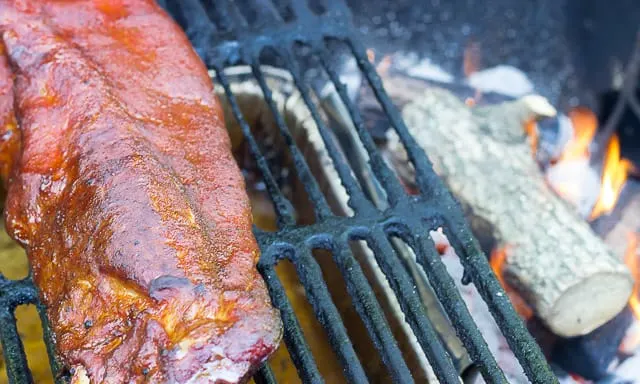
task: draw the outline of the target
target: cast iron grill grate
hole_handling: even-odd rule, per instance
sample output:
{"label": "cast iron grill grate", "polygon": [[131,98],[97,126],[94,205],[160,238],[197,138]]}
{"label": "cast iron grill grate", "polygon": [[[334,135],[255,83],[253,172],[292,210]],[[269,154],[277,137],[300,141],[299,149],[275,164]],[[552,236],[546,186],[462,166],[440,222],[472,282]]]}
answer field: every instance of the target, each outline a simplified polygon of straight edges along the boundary
{"label": "cast iron grill grate", "polygon": [[[316,316],[324,330],[349,382],[366,383],[367,378],[311,250],[320,248],[328,250],[341,272],[354,305],[394,382],[409,383],[414,381],[369,283],[349,247],[349,240],[363,240],[368,243],[397,298],[409,324],[440,381],[444,383],[459,383],[458,373],[428,318],[410,277],[392,247],[388,236],[397,236],[412,248],[465,348],[487,382],[503,384],[506,380],[467,309],[453,280],[447,272],[428,233],[432,228],[441,227],[460,257],[469,281],[475,284],[529,378],[534,383],[557,382],[539,348],[512,307],[465,222],[458,205],[434,173],[424,152],[417,146],[387,95],[363,47],[355,39],[349,10],[342,2],[333,0],[310,6],[302,0],[286,5],[288,16],[283,20],[280,9],[269,0],[178,0],[160,2],[182,25],[208,66],[216,72],[218,82],[224,89],[234,115],[241,127],[274,205],[278,220],[278,231],[271,233],[255,230],[262,252],[258,267],[266,282],[274,305],[280,311],[284,326],[284,341],[302,382],[319,383],[323,380],[292,306],[275,271],[276,264],[285,258],[293,264]],[[334,215],[277,108],[259,64],[259,56],[265,48],[272,49],[281,56],[315,121],[344,188],[349,196],[349,205],[355,213],[351,218]],[[314,205],[315,223],[307,226],[296,225],[290,203],[280,189],[258,144],[240,110],[224,68],[239,64],[250,66],[289,150],[297,173]],[[342,159],[336,144],[313,101],[292,50],[295,43],[306,44],[334,84],[356,128],[357,133],[370,158],[370,166],[388,198],[388,208],[379,211],[366,197],[347,164]],[[416,171],[420,195],[408,196],[377,150],[328,55],[325,41],[329,38],[344,42],[349,48],[363,75],[405,146]],[[14,310],[19,304],[38,303],[37,293],[30,280],[11,281],[0,277],[0,336],[10,381],[14,383],[31,382],[23,347],[16,329]],[[259,383],[276,383],[275,377],[266,363],[254,377]],[[249,23],[240,10],[251,10],[254,20]]]}

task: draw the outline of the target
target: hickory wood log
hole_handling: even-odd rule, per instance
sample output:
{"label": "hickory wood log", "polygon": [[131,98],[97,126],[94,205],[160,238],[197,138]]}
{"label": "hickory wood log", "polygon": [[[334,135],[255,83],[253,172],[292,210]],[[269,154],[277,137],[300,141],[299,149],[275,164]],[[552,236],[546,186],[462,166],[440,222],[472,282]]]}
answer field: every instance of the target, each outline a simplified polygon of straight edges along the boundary
{"label": "hickory wood log", "polygon": [[[507,250],[504,276],[508,284],[518,291],[554,333],[567,338],[588,333],[612,318],[624,308],[632,290],[633,282],[629,272],[622,262],[613,257],[609,249],[592,231],[585,221],[546,186],[543,176],[534,160],[523,127],[525,121],[556,112],[542,97],[529,96],[518,101],[489,106],[470,108],[449,92],[440,88],[430,87],[403,108],[403,116],[411,132],[434,164],[434,168],[468,212],[471,225],[475,232],[482,230],[486,233],[488,224],[495,244]],[[405,153],[394,134],[389,134],[389,146],[396,168],[410,181],[412,170],[407,161]]]}

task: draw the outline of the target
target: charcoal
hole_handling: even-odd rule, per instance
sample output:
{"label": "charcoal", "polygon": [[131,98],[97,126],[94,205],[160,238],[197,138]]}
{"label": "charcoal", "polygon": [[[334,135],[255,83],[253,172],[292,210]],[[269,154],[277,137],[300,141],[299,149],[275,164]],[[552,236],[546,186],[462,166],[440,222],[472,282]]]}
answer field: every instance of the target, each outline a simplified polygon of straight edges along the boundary
{"label": "charcoal", "polygon": [[632,312],[627,308],[611,320],[587,335],[571,338],[560,339],[556,344],[552,353],[552,361],[567,371],[577,374],[589,380],[599,380],[607,377],[609,366],[617,356],[619,346],[625,335],[627,329],[633,320]]}

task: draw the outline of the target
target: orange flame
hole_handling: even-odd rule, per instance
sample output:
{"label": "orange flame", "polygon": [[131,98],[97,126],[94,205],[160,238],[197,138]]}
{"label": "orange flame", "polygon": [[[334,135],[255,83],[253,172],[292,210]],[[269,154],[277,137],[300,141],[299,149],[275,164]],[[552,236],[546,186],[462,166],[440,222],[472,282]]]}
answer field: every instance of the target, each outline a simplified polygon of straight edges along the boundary
{"label": "orange flame", "polygon": [[376,71],[377,71],[379,75],[384,77],[388,72],[391,66],[392,62],[392,57],[388,55],[385,55],[381,60],[376,67]]}
{"label": "orange flame", "polygon": [[376,54],[372,48],[368,48],[366,51],[367,58],[370,63],[376,66],[376,71],[377,71],[380,76],[385,76],[389,70],[391,66],[392,62],[392,56],[388,55],[383,56],[379,63],[376,65]]}
{"label": "orange flame", "polygon": [[538,142],[538,136],[537,125],[536,121],[532,120],[525,124],[525,131],[527,135],[528,135],[530,139],[530,143],[532,154],[535,155],[537,150]]}
{"label": "orange flame", "polygon": [[[588,220],[593,220],[602,215],[610,213],[614,208],[628,175],[633,168],[632,163],[628,160],[620,158],[620,145],[619,138],[615,135],[610,139],[606,151],[599,195]],[[591,155],[589,148],[598,126],[598,120],[594,113],[586,107],[575,107],[568,114],[574,128],[574,133],[573,137],[566,146],[562,154],[553,163],[558,163],[570,161],[588,160]],[[554,189],[563,197],[580,195],[580,191],[583,186],[568,182],[555,182]],[[535,140],[531,128],[527,126],[527,131],[533,140]]]}
{"label": "orange flame", "polygon": [[633,292],[629,301],[629,305],[636,319],[640,320],[640,299],[638,295],[640,292],[640,265],[637,252],[640,238],[640,234],[630,234],[627,247],[625,254],[625,262],[631,272],[635,282]]}
{"label": "orange flame", "polygon": [[[640,300],[639,296],[640,292],[640,263],[638,259],[638,246],[640,243],[640,234],[629,233],[628,241],[624,259],[626,264],[630,270],[635,282],[632,293],[628,303],[631,310],[636,320],[640,322]],[[620,346],[619,350],[630,353],[635,350],[640,344],[640,329],[636,323],[629,328]]]}
{"label": "orange flame", "polygon": [[515,292],[506,282],[503,277],[505,264],[507,260],[508,254],[511,248],[508,244],[504,246],[493,250],[490,257],[490,265],[496,276],[509,298],[517,313],[525,320],[530,319],[533,315],[533,311],[526,303],[522,297]]}
{"label": "orange flame", "polygon": [[490,265],[498,280],[500,284],[504,287],[506,287],[506,282],[504,281],[503,274],[504,265],[506,261],[507,256],[508,246],[504,246],[499,248],[495,248],[491,253],[490,258]]}
{"label": "orange flame", "polygon": [[587,383],[588,381],[580,376],[574,373],[569,373],[569,374],[574,381],[575,382],[580,384]]}
{"label": "orange flame", "polygon": [[634,354],[637,348],[640,344],[640,327],[636,321],[627,330],[623,340],[620,345],[618,349],[620,353],[627,354]]}
{"label": "orange flame", "polygon": [[367,49],[366,50],[367,57],[369,61],[369,62],[373,64],[375,61],[375,52],[373,49],[369,48]]}
{"label": "orange flame", "polygon": [[466,77],[470,76],[475,72],[479,71],[481,63],[480,64],[481,58],[480,45],[476,42],[471,42],[464,48],[463,59],[463,71]]}
{"label": "orange flame", "polygon": [[574,128],[574,135],[572,139],[567,145],[557,162],[572,160],[589,157],[589,146],[593,139],[598,125],[598,120],[594,113],[586,107],[574,107],[568,114]]}
{"label": "orange flame", "polygon": [[633,167],[632,163],[629,160],[620,158],[620,144],[618,136],[614,135],[609,142],[605,157],[600,194],[591,214],[590,221],[604,214],[608,214],[613,210],[629,173]]}

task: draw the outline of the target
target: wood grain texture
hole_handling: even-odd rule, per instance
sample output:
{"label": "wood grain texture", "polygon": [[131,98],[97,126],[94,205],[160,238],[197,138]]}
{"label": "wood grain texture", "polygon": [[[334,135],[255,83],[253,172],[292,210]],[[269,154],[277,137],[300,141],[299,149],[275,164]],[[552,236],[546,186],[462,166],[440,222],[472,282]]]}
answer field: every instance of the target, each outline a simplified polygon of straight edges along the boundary
{"label": "wood grain texture", "polygon": [[[527,301],[534,308],[536,313],[556,334],[567,337],[586,334],[613,317],[624,307],[631,292],[633,282],[627,269],[592,231],[583,219],[550,190],[533,158],[523,127],[524,123],[536,115],[527,104],[519,101],[492,106],[469,108],[448,91],[436,88],[429,88],[404,107],[403,116],[410,130],[434,164],[435,169],[462,204],[467,212],[473,229],[485,236],[490,232],[498,247],[507,247],[505,278]],[[390,147],[399,170],[410,181],[412,170],[407,165],[406,156],[395,135],[390,135]]]}

